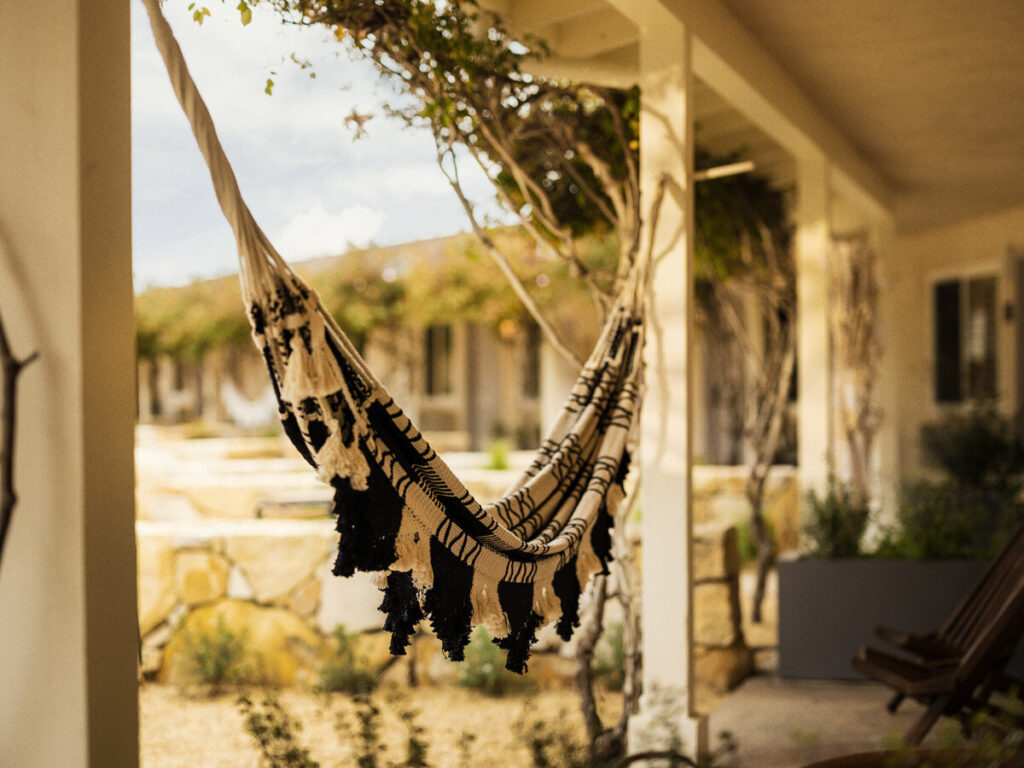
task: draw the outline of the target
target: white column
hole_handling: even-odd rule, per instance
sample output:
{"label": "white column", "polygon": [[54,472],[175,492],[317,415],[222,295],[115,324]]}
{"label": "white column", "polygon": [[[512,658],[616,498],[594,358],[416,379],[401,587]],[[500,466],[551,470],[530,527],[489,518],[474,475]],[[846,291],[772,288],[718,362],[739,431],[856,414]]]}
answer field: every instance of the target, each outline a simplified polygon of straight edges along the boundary
{"label": "white column", "polygon": [[131,267],[129,4],[123,0],[57,0],[47,3],[4,3],[0,34],[0,208],[0,308],[16,354],[40,353],[19,379],[14,479],[18,496],[0,569],[0,615],[4,622],[0,647],[0,764],[22,768],[133,768],[138,765],[137,636],[134,520],[133,429],[135,372]]}
{"label": "white column", "polygon": [[831,354],[828,325],[828,258],[830,250],[828,164],[823,156],[804,156],[797,159],[796,254],[798,336],[797,340],[798,382],[798,447],[799,477],[801,494],[811,491],[821,492],[826,486],[830,470],[833,439],[831,397]]}
{"label": "white column", "polygon": [[669,178],[656,232],[646,231],[645,249],[653,237],[654,266],[649,297],[645,358],[647,378],[641,425],[640,463],[642,475],[643,541],[642,576],[644,691],[639,715],[630,721],[629,747],[630,753],[674,746],[691,755],[706,751],[706,721],[694,714],[692,651],[692,534],[691,499],[692,437],[691,377],[693,224],[691,78],[691,38],[685,26],[658,2],[626,3],[640,30],[640,82],[642,101],[640,124],[640,157],[642,214],[649,225],[652,206],[662,177]]}

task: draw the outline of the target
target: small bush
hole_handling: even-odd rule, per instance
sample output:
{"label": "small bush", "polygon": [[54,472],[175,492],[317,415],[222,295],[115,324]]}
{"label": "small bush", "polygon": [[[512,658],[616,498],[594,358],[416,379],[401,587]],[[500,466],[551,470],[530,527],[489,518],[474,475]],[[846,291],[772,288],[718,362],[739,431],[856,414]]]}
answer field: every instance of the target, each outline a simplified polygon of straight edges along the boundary
{"label": "small bush", "polygon": [[603,634],[595,650],[594,665],[594,673],[596,678],[604,683],[609,691],[622,691],[624,679],[624,651],[623,636],[624,630],[622,622],[612,622],[605,627]]}
{"label": "small bush", "polygon": [[870,509],[866,502],[854,498],[847,488],[830,480],[826,494],[822,498],[812,491],[806,495],[808,516],[804,529],[808,550],[813,556],[824,558],[849,558],[861,555],[861,543],[870,515]]}
{"label": "small bush", "polygon": [[[757,562],[758,554],[758,543],[749,517],[744,517],[735,524],[737,539],[737,548],[740,560],[741,566],[746,566]],[[777,541],[774,525],[770,519],[764,518],[764,525],[769,537],[773,541]]]}
{"label": "small bush", "polygon": [[992,406],[982,405],[961,413],[951,413],[939,421],[922,427],[922,445],[925,458],[943,471],[960,486],[976,488],[1003,488],[1011,495],[1021,490],[1024,447],[1014,432],[1012,423],[1000,415]]}
{"label": "small bush", "polygon": [[334,692],[352,694],[363,694],[374,690],[378,683],[378,676],[370,667],[365,656],[357,653],[355,636],[347,631],[344,625],[337,625],[332,634],[331,649],[320,666],[318,690],[325,692]]}
{"label": "small bush", "polygon": [[253,665],[246,660],[246,648],[247,634],[244,630],[236,633],[226,623],[222,616],[217,616],[215,620],[211,620],[207,627],[199,628],[185,627],[183,634],[182,655],[195,682],[209,687],[211,696],[220,693],[225,687],[239,685],[253,670]]}
{"label": "small bush", "polygon": [[950,481],[936,483],[921,481],[908,485],[898,512],[899,524],[895,530],[886,532],[876,552],[876,556],[917,560],[942,559],[967,559],[986,555],[991,545],[991,532],[985,533],[990,511],[974,492]]}
{"label": "small bush", "polygon": [[241,696],[238,700],[239,709],[244,718],[245,729],[256,742],[261,751],[264,765],[268,768],[319,768],[319,764],[309,756],[309,751],[296,743],[296,736],[302,727],[301,722],[291,717],[272,692],[266,692],[258,705],[247,696]]}
{"label": "small bush", "polygon": [[500,695],[506,692],[513,683],[511,674],[504,669],[505,654],[493,641],[487,630],[481,626],[476,628],[470,641],[465,650],[465,660],[459,664],[459,674],[457,681],[459,685],[493,695]]}
{"label": "small bush", "polygon": [[510,468],[509,457],[510,446],[507,439],[496,439],[487,446],[488,462],[485,468],[491,470],[506,470]]}

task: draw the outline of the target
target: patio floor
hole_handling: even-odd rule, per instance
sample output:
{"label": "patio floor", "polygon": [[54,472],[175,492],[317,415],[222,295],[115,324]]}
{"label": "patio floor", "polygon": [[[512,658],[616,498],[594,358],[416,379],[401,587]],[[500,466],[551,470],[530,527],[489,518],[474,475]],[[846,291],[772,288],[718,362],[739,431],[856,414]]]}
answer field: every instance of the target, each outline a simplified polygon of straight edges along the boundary
{"label": "patio floor", "polygon": [[[709,717],[709,733],[712,744],[717,743],[717,733],[731,731],[738,747],[735,762],[737,768],[796,768],[815,761],[837,756],[880,749],[910,725],[921,713],[921,706],[907,701],[896,714],[891,714],[884,708],[890,694],[884,687],[867,682],[811,680],[781,680],[773,675],[763,674],[750,678],[720,702]],[[943,729],[944,723],[940,721],[929,738],[930,742]]]}

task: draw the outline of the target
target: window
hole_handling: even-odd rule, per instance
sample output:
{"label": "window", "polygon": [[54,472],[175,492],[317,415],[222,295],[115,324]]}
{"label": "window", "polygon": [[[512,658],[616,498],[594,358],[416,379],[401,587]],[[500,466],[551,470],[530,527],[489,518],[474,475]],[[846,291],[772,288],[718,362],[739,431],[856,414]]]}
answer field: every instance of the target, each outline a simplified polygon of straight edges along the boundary
{"label": "window", "polygon": [[444,325],[435,325],[427,328],[425,335],[425,352],[426,372],[425,391],[427,395],[443,395],[452,393],[452,330],[450,326]]}
{"label": "window", "polygon": [[933,292],[935,342],[935,397],[938,402],[956,402],[995,398],[997,393],[996,365],[997,279],[989,276],[957,280],[947,280],[935,284]]}

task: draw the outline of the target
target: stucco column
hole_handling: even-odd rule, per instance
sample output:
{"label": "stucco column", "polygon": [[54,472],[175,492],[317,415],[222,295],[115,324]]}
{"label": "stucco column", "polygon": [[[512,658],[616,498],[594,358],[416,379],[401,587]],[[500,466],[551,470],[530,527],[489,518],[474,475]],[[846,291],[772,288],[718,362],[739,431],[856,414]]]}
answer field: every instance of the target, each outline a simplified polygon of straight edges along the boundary
{"label": "stucco column", "polygon": [[831,397],[831,356],[828,315],[828,261],[830,250],[828,163],[823,156],[797,157],[797,181],[796,232],[798,396],[798,449],[799,477],[801,494],[811,491],[821,492],[825,489],[830,471],[833,440]]}
{"label": "stucco column", "polygon": [[23,768],[135,768],[138,764],[137,637],[133,454],[135,379],[131,253],[129,6],[124,0],[56,0],[46,3],[4,3],[0,34],[0,71],[5,74],[0,96],[0,309],[17,355],[38,351],[39,357],[20,376],[14,478],[18,497],[0,570],[0,615],[4,624],[0,649],[0,765]]}
{"label": "stucco column", "polygon": [[663,176],[669,179],[656,231],[647,230],[644,248],[652,247],[654,262],[648,302],[648,332],[645,351],[647,378],[641,425],[640,464],[642,475],[643,542],[642,577],[644,691],[639,715],[630,721],[629,748],[631,753],[673,746],[691,755],[706,750],[706,724],[693,708],[691,551],[692,547],[691,491],[692,443],[691,392],[693,216],[693,128],[691,112],[691,37],[684,25],[658,2],[626,3],[640,30],[640,85],[641,89],[640,158],[642,214],[649,225],[652,205]]}

